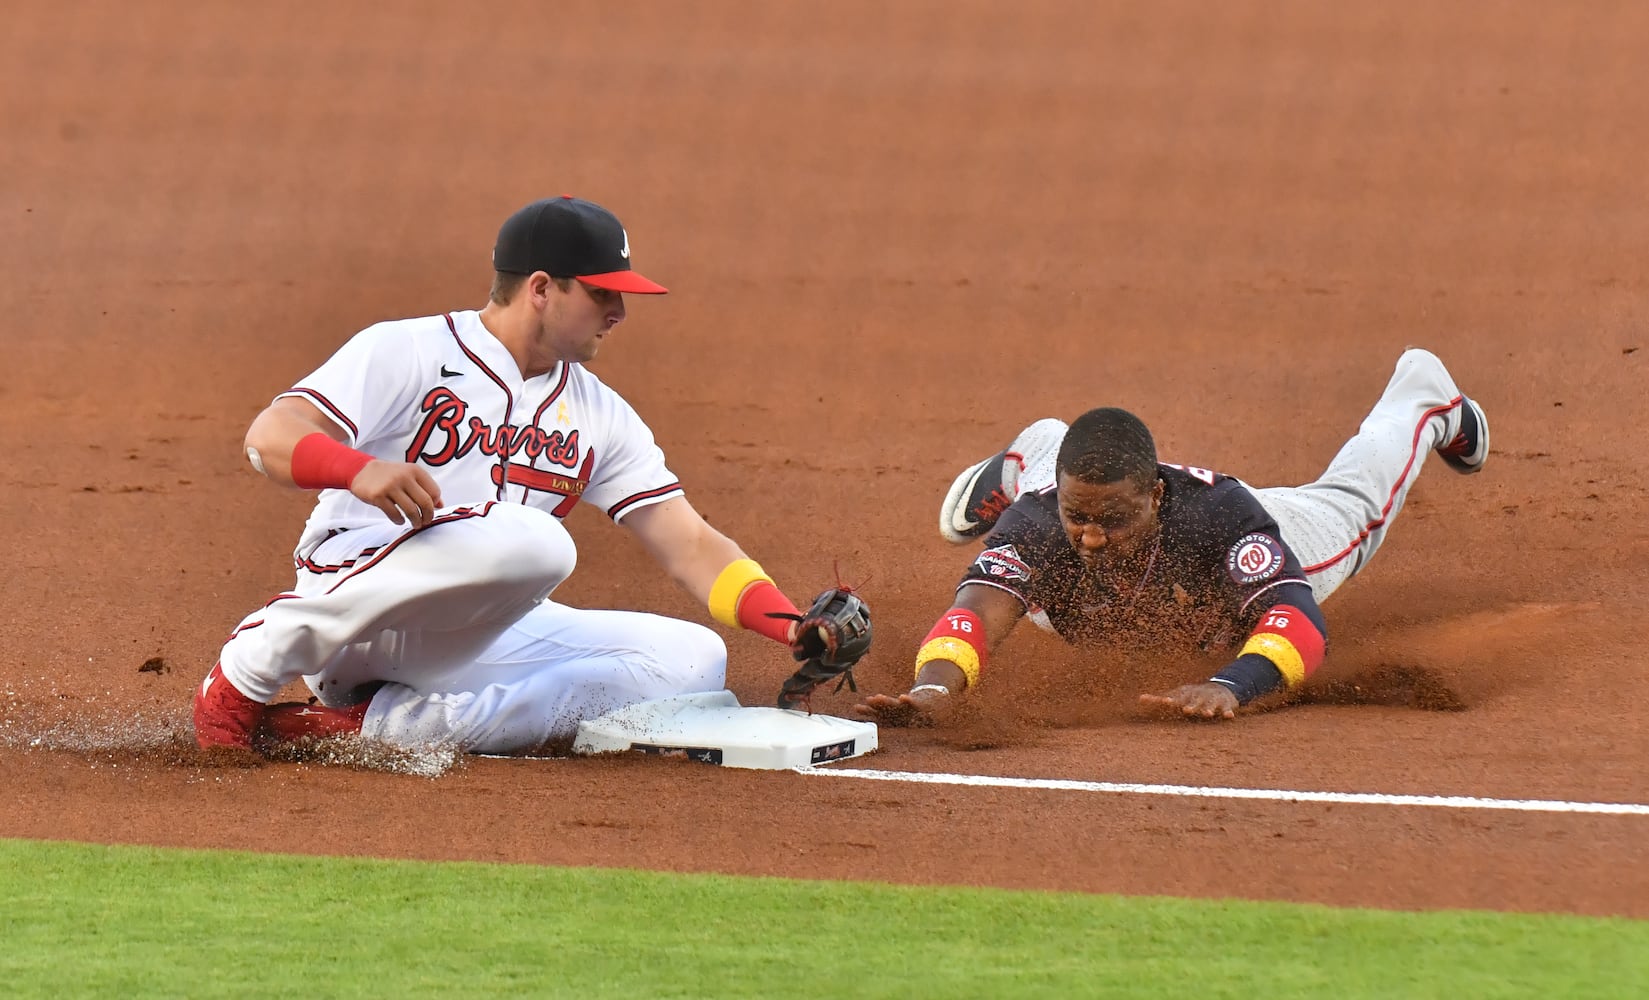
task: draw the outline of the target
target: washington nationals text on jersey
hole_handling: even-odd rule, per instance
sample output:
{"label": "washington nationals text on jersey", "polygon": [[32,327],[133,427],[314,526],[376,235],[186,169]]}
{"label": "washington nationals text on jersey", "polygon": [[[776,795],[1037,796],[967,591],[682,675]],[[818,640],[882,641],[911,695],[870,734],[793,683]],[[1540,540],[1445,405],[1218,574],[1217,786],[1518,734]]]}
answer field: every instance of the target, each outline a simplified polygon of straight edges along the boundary
{"label": "washington nationals text on jersey", "polygon": [[[617,521],[632,510],[682,494],[647,426],[624,399],[579,364],[562,362],[545,375],[523,380],[517,362],[471,310],[441,315],[379,323],[359,332],[320,368],[283,394],[311,401],[347,432],[349,445],[375,458],[421,465],[434,477],[446,506],[496,500],[518,502],[565,518],[581,498],[601,508]],[[328,489],[321,494],[298,545],[299,557],[335,531],[381,524],[385,515],[342,489]]]}
{"label": "washington nationals text on jersey", "polygon": [[1146,549],[1139,577],[1114,586],[1108,569],[1090,570],[1071,544],[1060,518],[1055,487],[1025,494],[1005,511],[958,586],[986,585],[1012,593],[1032,614],[1043,613],[1052,629],[1071,642],[1107,641],[1139,645],[1183,645],[1211,651],[1241,641],[1263,612],[1286,598],[1310,601],[1309,586],[1299,560],[1283,541],[1278,524],[1249,489],[1233,477],[1160,463],[1158,473],[1164,484],[1157,541]]}

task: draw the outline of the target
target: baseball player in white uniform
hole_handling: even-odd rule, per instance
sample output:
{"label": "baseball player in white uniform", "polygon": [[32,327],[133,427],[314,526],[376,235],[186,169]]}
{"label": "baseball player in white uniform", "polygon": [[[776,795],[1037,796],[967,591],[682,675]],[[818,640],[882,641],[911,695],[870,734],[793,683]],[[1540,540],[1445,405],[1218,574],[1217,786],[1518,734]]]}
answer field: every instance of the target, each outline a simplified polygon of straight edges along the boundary
{"label": "baseball player in white uniform", "polygon": [[[246,747],[312,735],[352,733],[395,745],[442,743],[475,752],[519,753],[573,737],[578,722],[638,701],[723,688],[727,653],[719,635],[704,626],[651,614],[572,608],[547,599],[574,569],[577,549],[561,522],[579,500],[594,504],[635,534],[661,567],[723,622],[793,645],[801,615],[756,562],[696,513],[646,425],[626,401],[584,367],[626,313],[624,294],[663,294],[667,289],[632,270],[628,235],[610,211],[587,201],[566,196],[533,202],[503,222],[493,252],[495,283],[485,308],[376,324],[355,335],[324,364],[274,400],[252,423],[244,440],[251,465],[278,484],[322,491],[294,553],[296,584],[239,623],[193,700],[198,745]],[[310,703],[267,704],[300,676],[316,696]]]}

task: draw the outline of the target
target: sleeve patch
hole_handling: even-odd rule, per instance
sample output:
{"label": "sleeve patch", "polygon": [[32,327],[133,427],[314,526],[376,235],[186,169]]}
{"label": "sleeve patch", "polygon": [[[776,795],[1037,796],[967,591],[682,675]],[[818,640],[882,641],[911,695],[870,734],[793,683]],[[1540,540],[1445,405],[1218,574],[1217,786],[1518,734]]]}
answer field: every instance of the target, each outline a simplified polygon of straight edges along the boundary
{"label": "sleeve patch", "polygon": [[1242,536],[1229,550],[1225,561],[1228,573],[1237,584],[1245,586],[1271,579],[1281,572],[1285,565],[1285,554],[1281,544],[1276,538],[1264,533],[1256,532]]}
{"label": "sleeve patch", "polygon": [[1013,545],[1002,545],[982,552],[977,558],[975,564],[982,573],[989,577],[1001,580],[1025,582],[1030,579],[1030,570]]}

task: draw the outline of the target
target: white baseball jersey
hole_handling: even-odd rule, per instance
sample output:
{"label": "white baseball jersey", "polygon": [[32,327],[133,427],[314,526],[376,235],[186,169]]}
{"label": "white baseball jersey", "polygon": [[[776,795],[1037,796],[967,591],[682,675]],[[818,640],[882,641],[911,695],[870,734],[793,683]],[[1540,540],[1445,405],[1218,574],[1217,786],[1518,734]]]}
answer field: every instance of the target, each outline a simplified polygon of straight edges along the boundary
{"label": "white baseball jersey", "polygon": [[[358,333],[323,365],[282,395],[308,399],[346,431],[351,446],[378,459],[422,464],[437,481],[444,506],[508,499],[565,518],[581,498],[618,520],[631,511],[683,493],[646,424],[622,397],[579,364],[560,362],[548,374],[524,380],[512,355],[484,326],[475,310],[440,315],[378,323]],[[336,530],[381,525],[385,515],[342,489],[323,490],[297,548],[302,554]]]}
{"label": "white baseball jersey", "polygon": [[425,466],[439,485],[443,507],[423,529],[396,524],[343,489],[323,490],[297,548],[295,587],[243,619],[219,654],[223,676],[246,696],[268,702],[300,675],[322,702],[338,707],[371,697],[361,728],[366,737],[399,745],[444,741],[481,752],[514,753],[573,735],[577,722],[643,700],[722,687],[727,653],[719,635],[700,625],[649,614],[572,608],[547,599],[576,566],[576,549],[561,521],[582,498],[616,518],[683,492],[646,425],[621,397],[578,364],[560,363],[546,375],[523,380],[515,360],[472,311],[377,324],[357,334],[321,367],[284,394],[310,400],[347,431],[352,446],[377,458]]}

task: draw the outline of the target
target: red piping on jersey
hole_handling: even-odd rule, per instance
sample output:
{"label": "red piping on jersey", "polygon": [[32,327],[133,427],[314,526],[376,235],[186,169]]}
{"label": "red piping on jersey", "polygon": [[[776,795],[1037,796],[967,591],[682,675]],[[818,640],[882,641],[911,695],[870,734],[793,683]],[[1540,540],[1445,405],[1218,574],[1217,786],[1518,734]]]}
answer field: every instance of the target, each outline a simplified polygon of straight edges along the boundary
{"label": "red piping on jersey", "polygon": [[1288,584],[1298,584],[1310,587],[1309,580],[1290,577],[1274,581],[1255,591],[1245,600],[1239,609],[1238,616],[1245,614],[1250,606],[1263,594],[1274,588]]}
{"label": "red piping on jersey", "polygon": [[[226,641],[232,640],[243,632],[260,626],[266,622],[261,618],[255,621],[245,623],[237,627],[230,635]],[[265,610],[279,601],[298,598],[302,595],[294,593],[282,593],[269,601],[261,610]]]}
{"label": "red piping on jersey", "polygon": [[1380,516],[1367,524],[1349,546],[1324,562],[1303,569],[1307,574],[1314,573],[1334,565],[1358,549],[1371,532],[1385,524],[1392,506],[1418,455],[1419,440],[1427,422],[1434,416],[1445,413],[1461,404],[1463,397],[1457,396],[1448,404],[1430,409],[1424,413],[1420,422],[1416,425],[1411,446],[1411,455],[1391,493],[1381,510]]}
{"label": "red piping on jersey", "polygon": [[1022,595],[1006,586],[982,579],[968,579],[957,586],[957,594],[966,586],[985,586],[1000,590],[1014,596],[1029,611],[1031,607],[1030,602]]}
{"label": "red piping on jersey", "polygon": [[306,557],[296,561],[297,568],[316,574],[324,575],[350,569],[363,559],[369,558],[378,551],[378,547],[372,547],[363,550],[353,558],[341,563],[327,565],[319,564]]}
{"label": "red piping on jersey", "polygon": [[[381,548],[364,550],[362,554],[375,553],[360,569],[350,573],[325,592],[330,593],[358,572],[369,568],[406,539],[434,525],[477,516],[484,516],[495,503],[489,500],[478,508],[470,507],[458,508],[422,527],[407,532]],[[261,618],[237,627],[229,637],[230,641],[245,631],[264,625],[265,620]],[[294,593],[282,593],[265,605],[264,610],[279,601],[299,598],[304,595]]]}
{"label": "red piping on jersey", "polygon": [[607,515],[616,521],[619,515],[627,508],[641,501],[658,497],[682,489],[679,481],[655,489],[632,495],[620,501],[608,509]]}
{"label": "red piping on jersey", "polygon": [[[472,361],[503,391],[506,397],[506,409],[504,426],[509,429],[509,440],[499,456],[499,467],[506,466],[515,444],[514,429],[511,420],[513,412],[513,395],[501,378],[494,373],[490,367],[465,345],[458,333],[452,315],[448,313],[443,315],[459,349]],[[504,500],[502,481],[498,487],[497,499]]]}
{"label": "red piping on jersey", "polygon": [[574,483],[578,477],[569,472],[558,473],[535,469],[512,462],[505,470],[494,469],[494,479],[501,473],[506,474],[510,483],[537,490],[565,495],[566,484]]}
{"label": "red piping on jersey", "polygon": [[348,573],[324,592],[330,594],[355,576],[373,567],[406,540],[437,525],[485,515],[495,506],[496,501],[487,501],[477,506],[457,508],[433,520],[427,524],[407,531],[382,547],[369,559]]}
{"label": "red piping on jersey", "polygon": [[502,470],[509,482],[523,487],[523,503],[532,489],[561,496],[562,500],[549,512],[556,517],[564,520],[573,510],[588,484],[596,457],[592,448],[586,455],[583,465],[575,475],[570,472],[561,473],[539,470],[512,462],[504,468],[494,467],[493,472],[496,481]]}
{"label": "red piping on jersey", "polygon": [[[533,415],[532,426],[541,428],[541,421],[550,404],[558,399],[570,380],[570,365],[564,362],[557,362],[561,370],[559,381]],[[551,512],[564,519],[571,511],[571,506],[577,502],[577,495],[568,496],[571,503],[565,500]],[[543,452],[533,457],[523,471],[541,476],[551,475],[532,467],[544,456]],[[591,451],[580,476],[587,482],[591,466],[589,461],[594,457]],[[510,462],[501,470],[507,480],[519,466]],[[522,482],[522,502],[525,503],[533,486],[527,482]]]}
{"label": "red piping on jersey", "polygon": [[298,386],[281,395],[292,395],[297,394],[309,397],[348,430],[352,439],[358,439],[358,429],[355,423],[351,421],[332,403],[322,394],[311,389]]}
{"label": "red piping on jersey", "polygon": [[545,411],[552,402],[556,401],[568,383],[570,374],[570,366],[563,362],[557,362],[561,369],[561,375],[558,383],[534,414],[533,424],[537,425],[542,418]]}

